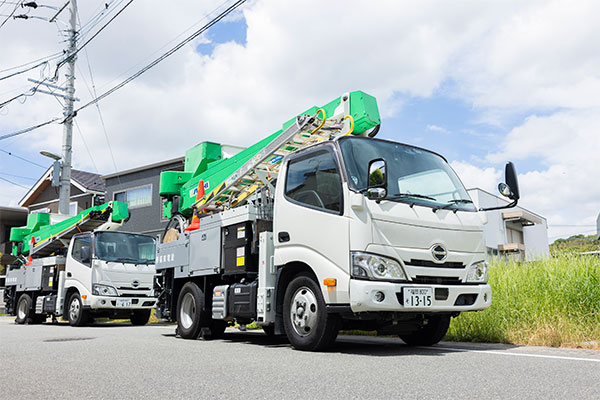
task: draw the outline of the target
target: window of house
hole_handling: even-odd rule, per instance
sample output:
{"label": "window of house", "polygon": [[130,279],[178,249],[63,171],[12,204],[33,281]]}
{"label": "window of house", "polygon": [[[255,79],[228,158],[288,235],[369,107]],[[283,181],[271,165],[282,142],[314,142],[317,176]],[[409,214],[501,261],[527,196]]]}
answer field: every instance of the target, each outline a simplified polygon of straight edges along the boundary
{"label": "window of house", "polygon": [[342,188],[340,175],[333,157],[332,153],[325,151],[318,151],[305,158],[301,158],[290,162],[288,167],[285,193],[287,197],[300,203],[313,207],[331,211],[340,212],[342,208]]}
{"label": "window of house", "polygon": [[152,185],[151,184],[147,185],[134,188],[123,191],[115,192],[113,196],[114,200],[117,201],[126,202],[130,208],[148,206],[152,204]]}
{"label": "window of house", "polygon": [[77,215],[78,207],[78,203],[76,202],[70,202],[69,207],[69,215],[73,216]]}

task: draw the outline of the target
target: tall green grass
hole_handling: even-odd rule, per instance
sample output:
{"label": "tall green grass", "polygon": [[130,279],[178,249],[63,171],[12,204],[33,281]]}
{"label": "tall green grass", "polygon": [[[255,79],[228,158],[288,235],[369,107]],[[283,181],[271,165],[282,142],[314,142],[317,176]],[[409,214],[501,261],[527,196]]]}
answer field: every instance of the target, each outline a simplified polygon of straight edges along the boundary
{"label": "tall green grass", "polygon": [[528,263],[494,261],[491,265],[489,279],[493,294],[492,306],[484,311],[472,313],[464,313],[453,319],[445,340],[509,343],[531,345],[600,348],[600,257],[584,256],[564,254],[556,257]]}

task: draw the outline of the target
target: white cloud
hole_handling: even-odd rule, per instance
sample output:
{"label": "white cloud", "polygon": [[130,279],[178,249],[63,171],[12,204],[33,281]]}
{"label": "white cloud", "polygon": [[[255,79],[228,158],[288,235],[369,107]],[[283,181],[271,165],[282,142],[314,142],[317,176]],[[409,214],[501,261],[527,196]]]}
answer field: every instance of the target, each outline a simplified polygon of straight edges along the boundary
{"label": "white cloud", "polygon": [[437,132],[447,134],[451,133],[446,129],[436,125],[430,124],[426,126],[426,129],[429,131]]}

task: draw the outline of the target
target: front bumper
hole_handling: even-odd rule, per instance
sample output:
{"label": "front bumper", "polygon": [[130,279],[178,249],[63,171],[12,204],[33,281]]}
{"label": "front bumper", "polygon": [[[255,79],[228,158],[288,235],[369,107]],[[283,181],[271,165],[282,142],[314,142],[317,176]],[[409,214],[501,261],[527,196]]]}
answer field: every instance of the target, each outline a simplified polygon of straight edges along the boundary
{"label": "front bumper", "polygon": [[[371,312],[384,311],[407,312],[453,312],[476,311],[486,309],[491,305],[492,297],[491,289],[488,284],[470,285],[445,285],[400,283],[382,282],[350,279],[350,305],[353,312]],[[433,287],[434,297],[431,307],[405,308],[403,304],[402,287]],[[458,298],[462,295],[468,295],[471,299],[476,296],[474,302],[469,305],[457,305],[465,296]],[[385,295],[383,301],[376,301],[376,292],[381,292]],[[447,297],[442,299],[446,293]]]}
{"label": "front bumper", "polygon": [[[83,300],[83,305],[92,309],[106,309],[117,310],[140,309],[151,309],[156,305],[157,299],[153,297],[121,297],[88,295],[87,299]],[[131,300],[131,305],[126,307],[116,304],[123,300]]]}

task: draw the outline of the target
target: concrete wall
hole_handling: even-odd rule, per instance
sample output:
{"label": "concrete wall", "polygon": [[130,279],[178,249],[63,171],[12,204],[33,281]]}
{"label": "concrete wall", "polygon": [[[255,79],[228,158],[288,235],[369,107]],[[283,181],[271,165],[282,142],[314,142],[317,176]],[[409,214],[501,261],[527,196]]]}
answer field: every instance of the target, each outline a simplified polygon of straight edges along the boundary
{"label": "concrete wall", "polygon": [[176,162],[174,163],[141,170],[123,175],[111,176],[105,178],[106,190],[106,201],[114,200],[114,193],[147,185],[152,185],[152,200],[150,205],[134,207],[129,207],[130,217],[129,221],[122,226],[119,230],[130,232],[152,234],[160,233],[165,228],[168,221],[162,218],[162,202],[159,194],[160,172],[168,170],[183,170],[183,162]]}

